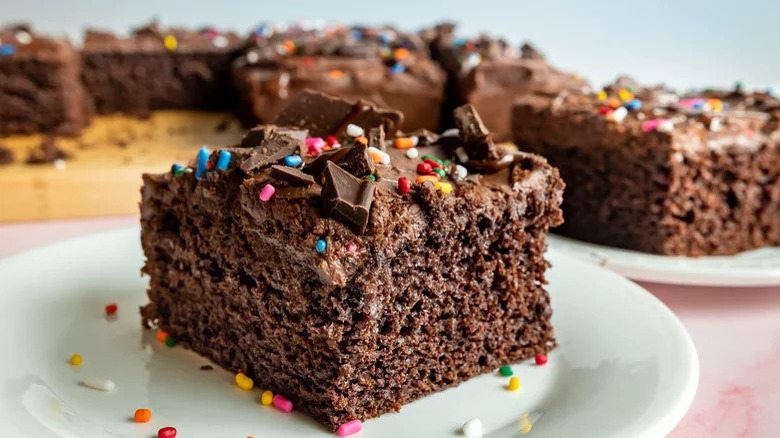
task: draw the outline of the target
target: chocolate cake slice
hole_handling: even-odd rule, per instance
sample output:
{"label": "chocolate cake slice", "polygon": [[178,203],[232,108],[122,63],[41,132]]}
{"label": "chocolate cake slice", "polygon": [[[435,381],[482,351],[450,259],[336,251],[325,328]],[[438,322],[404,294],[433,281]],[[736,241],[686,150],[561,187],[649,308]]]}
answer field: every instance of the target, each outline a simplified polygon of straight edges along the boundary
{"label": "chocolate cake slice", "polygon": [[[544,289],[546,234],[549,227],[560,224],[562,184],[557,171],[536,155],[498,150],[489,135],[470,138],[448,137],[447,145],[418,145],[420,158],[408,158],[407,150],[393,147],[401,114],[306,91],[294,99],[278,120],[294,126],[262,126],[252,129],[241,144],[203,154],[191,173],[178,166],[173,173],[144,175],[141,209],[142,237],[150,303],[142,309],[144,324],[164,330],[184,345],[229,370],[247,374],[260,388],[278,393],[333,430],[347,421],[376,417],[423,396],[456,385],[472,377],[550,350],[554,345],[549,296]],[[468,173],[464,167],[450,163],[455,148],[471,168],[485,169],[485,173]],[[460,119],[463,124],[481,124],[472,108],[463,108]],[[382,135],[361,135],[385,131],[388,144],[378,142]],[[468,154],[488,151],[483,162]],[[326,134],[336,136],[337,143],[316,137]],[[479,127],[462,125],[465,131],[480,132]],[[323,141],[328,145],[320,154],[316,149]]]}
{"label": "chocolate cake slice", "polygon": [[77,53],[67,40],[41,36],[33,33],[29,27],[21,25],[0,28],[0,135],[9,134],[28,134],[41,132],[53,134],[75,135],[88,124],[90,112],[79,77],[80,61]]}
{"label": "chocolate cake slice", "polygon": [[135,30],[129,38],[121,38],[112,33],[87,31],[82,52],[83,62],[83,81],[98,113],[105,114],[119,112],[140,116],[148,116],[152,110],[164,109],[231,110],[235,104],[235,96],[232,86],[230,66],[243,46],[241,39],[234,34],[220,32],[212,28],[199,30],[173,29],[161,29],[154,23],[148,26]]}
{"label": "chocolate cake slice", "polygon": [[234,64],[233,74],[240,101],[239,115],[247,124],[270,123],[297,93],[304,89],[312,89],[350,99],[365,99],[378,105],[399,110],[406,116],[403,128],[409,130],[423,128],[438,129],[445,82],[444,72],[431,60],[426,46],[419,37],[388,28],[349,27],[340,26],[321,29],[303,29],[294,27],[282,32],[268,32],[268,27],[260,27],[252,36],[253,43]]}
{"label": "chocolate cake slice", "polygon": [[514,109],[514,137],[520,149],[542,154],[559,169],[567,185],[564,206],[566,223],[555,232],[578,239],[605,245],[661,254],[693,256],[734,253],[759,247],[780,245],[780,101],[765,94],[709,91],[698,95],[681,96],[661,88],[625,88],[631,81],[624,77],[619,83],[597,94],[563,94],[554,99],[534,97],[517,103]]}

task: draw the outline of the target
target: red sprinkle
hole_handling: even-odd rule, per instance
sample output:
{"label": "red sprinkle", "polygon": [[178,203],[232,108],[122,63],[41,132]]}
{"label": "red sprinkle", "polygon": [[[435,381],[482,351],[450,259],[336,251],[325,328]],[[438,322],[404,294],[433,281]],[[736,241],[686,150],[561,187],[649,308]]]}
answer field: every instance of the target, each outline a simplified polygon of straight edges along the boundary
{"label": "red sprinkle", "polygon": [[158,430],[158,438],[175,438],[177,435],[177,430],[173,427],[165,427]]}
{"label": "red sprinkle", "polygon": [[315,64],[315,60],[314,59],[310,57],[307,57],[303,59],[304,66],[309,67],[313,66]]}
{"label": "red sprinkle", "polygon": [[432,169],[431,165],[425,162],[421,162],[420,164],[419,162],[416,169],[418,174],[425,175],[429,174],[432,170]]}
{"label": "red sprinkle", "polygon": [[114,303],[105,306],[105,311],[108,316],[111,316],[115,314],[118,310],[118,305]]}
{"label": "red sprinkle", "polygon": [[598,111],[599,113],[600,114],[605,115],[613,111],[611,108],[607,107],[599,107]]}
{"label": "red sprinkle", "polygon": [[355,242],[351,242],[346,245],[347,252],[353,252],[357,250],[357,244],[353,243]]}
{"label": "red sprinkle", "polygon": [[544,365],[547,363],[548,359],[546,354],[542,354],[540,355],[536,355],[535,358],[535,363],[538,365]]}
{"label": "red sprinkle", "polygon": [[338,143],[338,140],[332,135],[328,135],[326,138],[326,143],[327,141],[328,145],[333,146]]}
{"label": "red sprinkle", "polygon": [[411,185],[410,181],[405,177],[401,177],[398,181],[399,192],[402,194],[406,194],[410,191]]}
{"label": "red sprinkle", "polygon": [[440,168],[442,167],[440,164],[433,160],[429,158],[428,158],[424,160],[424,163],[426,163],[430,165],[432,169],[435,168]]}

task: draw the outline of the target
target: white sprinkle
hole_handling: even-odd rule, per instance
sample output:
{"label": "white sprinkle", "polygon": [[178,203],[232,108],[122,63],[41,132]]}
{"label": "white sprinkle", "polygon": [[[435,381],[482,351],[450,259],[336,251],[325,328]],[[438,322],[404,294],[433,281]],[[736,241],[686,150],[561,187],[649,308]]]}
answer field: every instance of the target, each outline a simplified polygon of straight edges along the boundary
{"label": "white sprinkle", "polygon": [[[369,152],[379,155],[380,159],[380,164],[390,165],[390,158],[389,154],[386,153],[375,147],[372,146],[368,148]],[[355,125],[350,125],[353,126]]]}
{"label": "white sprinkle", "polygon": [[657,131],[662,132],[667,132],[665,133],[672,132],[674,129],[674,125],[672,121],[668,120],[663,120],[665,121],[660,122],[656,129]]}
{"label": "white sprinkle", "polygon": [[419,153],[417,149],[413,147],[413,148],[408,149],[406,153],[406,156],[411,159],[414,159],[418,157]]}
{"label": "white sprinkle", "polygon": [[412,141],[413,146],[416,147],[418,145],[419,141],[419,137],[417,136],[411,136],[410,138]]}
{"label": "white sprinkle", "polygon": [[58,170],[63,170],[66,168],[66,164],[65,160],[61,159],[55,159],[53,163],[53,166]]}
{"label": "white sprinkle", "polygon": [[644,120],[646,117],[644,113],[639,112],[639,113],[636,114],[637,119],[640,120]]}
{"label": "white sprinkle", "polygon": [[253,52],[249,52],[246,56],[247,62],[251,64],[254,64],[259,61],[259,56],[257,52],[251,51]]}
{"label": "white sprinkle", "polygon": [[504,164],[511,163],[514,159],[514,155],[509,153],[500,158],[498,164]]}
{"label": "white sprinkle", "polygon": [[459,134],[459,130],[456,128],[450,128],[452,129],[445,130],[445,131],[441,133],[440,137],[449,137],[458,136]]}
{"label": "white sprinkle", "polygon": [[652,114],[656,116],[662,116],[666,114],[667,112],[667,110],[663,108],[653,108],[652,110]]}
{"label": "white sprinkle", "polygon": [[364,131],[363,128],[353,124],[348,124],[346,131],[347,135],[351,136],[352,137],[359,137],[364,135]]}
{"label": "white sprinkle", "polygon": [[473,52],[467,56],[462,65],[462,71],[469,71],[480,64],[482,59],[480,53]]}
{"label": "white sprinkle", "polygon": [[462,146],[457,148],[456,148],[455,152],[458,159],[461,163],[466,163],[469,161],[469,157],[464,148]]}
{"label": "white sprinkle", "polygon": [[455,176],[454,174],[455,179],[459,181],[465,179],[468,174],[468,173],[467,169],[463,166],[458,164],[457,166],[456,164]]}
{"label": "white sprinkle", "polygon": [[228,47],[227,46],[229,42],[227,38],[226,37],[222,35],[218,35],[212,39],[212,43],[215,47],[220,48]]}
{"label": "white sprinkle", "polygon": [[31,34],[25,31],[17,31],[14,36],[18,43],[24,45],[28,44],[32,42],[32,38]]}
{"label": "white sprinkle", "polygon": [[677,102],[679,99],[678,95],[673,93],[662,93],[657,96],[658,103],[662,106],[668,106],[673,104]]}
{"label": "white sprinkle", "polygon": [[473,418],[464,423],[462,427],[462,431],[464,435],[468,438],[481,438],[483,433],[482,429],[483,429],[481,421],[479,418]]}
{"label": "white sprinkle", "polygon": [[279,87],[283,88],[287,88],[289,84],[290,80],[290,76],[288,72],[282,72],[279,77],[278,81]]}
{"label": "white sprinkle", "polygon": [[83,384],[87,387],[93,389],[102,391],[109,392],[114,390],[116,385],[113,381],[106,379],[99,378],[93,377],[88,377],[84,379]]}
{"label": "white sprinkle", "polygon": [[719,132],[722,128],[722,123],[720,119],[716,117],[715,117],[710,121],[709,130],[713,132]]}
{"label": "white sprinkle", "polygon": [[628,111],[625,107],[621,106],[616,109],[610,113],[607,114],[607,119],[610,120],[614,121],[618,123],[622,123],[622,122],[628,113]]}

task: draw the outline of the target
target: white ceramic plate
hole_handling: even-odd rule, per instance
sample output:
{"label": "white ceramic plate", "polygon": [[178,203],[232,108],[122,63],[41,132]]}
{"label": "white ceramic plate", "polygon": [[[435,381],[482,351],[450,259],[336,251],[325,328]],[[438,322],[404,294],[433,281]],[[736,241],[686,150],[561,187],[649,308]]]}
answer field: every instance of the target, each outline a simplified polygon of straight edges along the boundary
{"label": "white ceramic plate", "polygon": [[601,266],[635,280],[672,284],[711,286],[780,286],[780,247],[772,247],[753,250],[730,256],[678,257],[656,255],[603,246],[556,235],[549,235],[549,246],[556,250]]}
{"label": "white ceramic plate", "polygon": [[[260,391],[243,392],[233,384],[233,375],[222,370],[200,371],[207,361],[179,347],[168,348],[156,341],[151,331],[141,329],[138,308],[145,300],[146,280],[138,274],[142,261],[137,228],[89,236],[57,244],[0,261],[0,436],[5,438],[52,437],[154,437],[161,426],[177,427],[180,438],[207,437],[324,437],[335,436],[301,413],[286,414],[258,403]],[[698,361],[692,341],[680,322],[662,303],[637,285],[606,270],[569,258],[554,249],[549,255],[554,267],[549,273],[556,331],[560,346],[550,354],[547,366],[536,366],[530,361],[512,366],[523,387],[515,393],[504,389],[508,379],[495,374],[481,376],[457,387],[404,406],[402,411],[367,421],[357,437],[456,437],[463,422],[477,416],[484,424],[486,438],[520,437],[519,418],[527,412],[533,427],[526,437],[662,437],[678,423],[692,400],[698,380]],[[118,387],[107,394],[80,385],[86,376],[112,379]],[[136,424],[130,419],[137,408],[152,409],[152,423]],[[104,315],[104,306],[112,301],[119,304],[118,318],[109,321]],[[73,352],[84,356],[81,367],[72,367],[67,361]]]}

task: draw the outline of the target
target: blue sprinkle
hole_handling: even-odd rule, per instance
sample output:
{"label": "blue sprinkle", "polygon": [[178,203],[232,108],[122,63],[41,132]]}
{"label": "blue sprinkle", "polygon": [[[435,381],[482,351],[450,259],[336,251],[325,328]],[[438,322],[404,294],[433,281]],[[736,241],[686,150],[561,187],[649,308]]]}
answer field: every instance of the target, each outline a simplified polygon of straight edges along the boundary
{"label": "blue sprinkle", "polygon": [[323,239],[321,239],[317,241],[316,245],[316,249],[318,253],[321,253],[325,251],[327,247],[327,241]]}
{"label": "blue sprinkle", "polygon": [[14,44],[8,43],[6,44],[0,44],[0,56],[8,56],[12,55],[16,53],[16,47]]}
{"label": "blue sprinkle", "polygon": [[635,110],[640,109],[642,105],[640,100],[636,99],[631,100],[633,101],[626,102],[624,106],[628,109]]}
{"label": "blue sprinkle", "polygon": [[386,44],[390,44],[395,39],[393,34],[389,32],[384,32],[380,34],[379,35],[380,40]]}
{"label": "blue sprinkle", "polygon": [[765,94],[767,94],[769,96],[773,96],[774,93],[772,88],[770,87],[765,90]]}
{"label": "blue sprinkle", "polygon": [[400,74],[404,72],[405,70],[405,68],[403,64],[399,63],[395,63],[391,68],[392,73],[395,74]]}
{"label": "blue sprinkle", "polygon": [[461,37],[457,37],[454,41],[456,45],[461,46],[465,45],[467,42],[467,40],[465,38]]}
{"label": "blue sprinkle", "polygon": [[300,165],[302,162],[302,158],[298,155],[291,155],[284,158],[284,162],[286,166],[293,167]]}
{"label": "blue sprinkle", "polygon": [[355,40],[359,40],[362,39],[363,35],[361,31],[356,29],[353,29],[350,34],[351,34],[351,38]]}
{"label": "blue sprinkle", "polygon": [[692,104],[692,108],[696,109],[700,109],[703,108],[704,104],[704,102],[702,101],[697,101]]}
{"label": "blue sprinkle", "polygon": [[180,164],[176,163],[174,164],[173,164],[171,168],[171,172],[175,174],[179,172],[185,168],[186,167]]}
{"label": "blue sprinkle", "polygon": [[204,147],[200,149],[198,154],[197,161],[196,178],[199,179],[206,173],[207,169],[207,165],[210,155],[210,151]]}
{"label": "blue sprinkle", "polygon": [[217,170],[226,170],[230,162],[231,157],[231,153],[227,151],[223,150],[219,153],[216,169]]}

